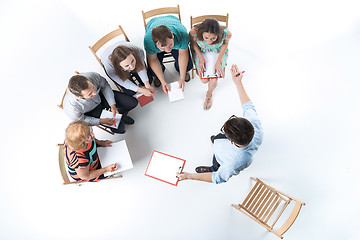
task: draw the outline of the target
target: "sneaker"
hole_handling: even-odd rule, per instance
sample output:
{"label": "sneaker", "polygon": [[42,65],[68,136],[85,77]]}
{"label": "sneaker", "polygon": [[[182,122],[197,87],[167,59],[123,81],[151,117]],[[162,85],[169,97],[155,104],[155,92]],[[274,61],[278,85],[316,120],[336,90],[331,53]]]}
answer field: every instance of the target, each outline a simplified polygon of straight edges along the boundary
{"label": "sneaker", "polygon": [[189,72],[187,72],[185,78],[185,82],[189,82],[190,80],[190,76]]}
{"label": "sneaker", "polygon": [[130,118],[132,117],[127,116],[123,116],[122,119],[125,124],[132,125],[135,123],[134,119]]}
{"label": "sneaker", "polygon": [[200,167],[196,167],[195,171],[198,173],[202,173],[211,172],[210,169],[210,167],[206,166],[198,166]]}
{"label": "sneaker", "polygon": [[156,87],[160,87],[161,85],[161,83],[159,79],[157,79],[159,78],[155,76],[153,80],[155,88]]}

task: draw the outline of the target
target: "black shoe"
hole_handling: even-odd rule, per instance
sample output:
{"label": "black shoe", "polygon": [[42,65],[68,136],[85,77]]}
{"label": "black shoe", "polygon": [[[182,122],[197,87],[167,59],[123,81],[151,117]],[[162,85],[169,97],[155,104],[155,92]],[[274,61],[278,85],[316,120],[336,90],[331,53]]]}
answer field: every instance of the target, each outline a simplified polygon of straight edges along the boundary
{"label": "black shoe", "polygon": [[210,169],[210,167],[204,166],[198,166],[200,167],[196,167],[195,171],[198,173],[202,173],[211,172]]}
{"label": "black shoe", "polygon": [[125,124],[132,125],[135,123],[134,119],[130,118],[132,117],[127,116],[123,116],[122,119]]}
{"label": "black shoe", "polygon": [[156,87],[160,87],[161,85],[161,83],[157,76],[155,76],[153,80],[155,88]]}
{"label": "black shoe", "polygon": [[114,133],[120,134],[124,134],[125,132],[125,125],[123,124],[119,124],[121,125],[117,128],[119,129],[110,128],[110,130]]}
{"label": "black shoe", "polygon": [[185,82],[189,82],[190,80],[190,76],[189,72],[187,72],[185,78]]}
{"label": "black shoe", "polygon": [[215,137],[215,135],[212,135],[210,138],[211,142],[214,143]]}

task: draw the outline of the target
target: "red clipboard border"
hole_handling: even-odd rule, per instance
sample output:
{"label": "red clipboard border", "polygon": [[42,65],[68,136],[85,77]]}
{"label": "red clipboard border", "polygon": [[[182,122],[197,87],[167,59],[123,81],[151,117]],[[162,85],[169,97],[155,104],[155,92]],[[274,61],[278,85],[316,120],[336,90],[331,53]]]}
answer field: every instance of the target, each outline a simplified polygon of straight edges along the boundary
{"label": "red clipboard border", "polygon": [[147,176],[163,182],[167,183],[171,185],[176,186],[178,185],[179,179],[177,179],[176,184],[171,183],[161,179],[155,177],[147,174],[146,172],[147,172],[149,166],[152,159],[153,155],[155,152],[171,157],[184,161],[183,162],[182,168],[183,170],[186,162],[186,160],[170,155],[159,151],[153,150],[150,160],[148,164],[145,172],[145,176]]}

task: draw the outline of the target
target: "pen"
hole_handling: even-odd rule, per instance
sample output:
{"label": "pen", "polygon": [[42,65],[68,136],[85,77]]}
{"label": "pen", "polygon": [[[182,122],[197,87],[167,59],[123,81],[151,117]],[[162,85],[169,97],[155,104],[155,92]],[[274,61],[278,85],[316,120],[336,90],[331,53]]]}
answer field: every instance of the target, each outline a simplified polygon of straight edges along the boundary
{"label": "pen", "polygon": [[[177,173],[181,174],[182,170],[182,166],[180,166]],[[178,176],[175,177],[178,178]]]}
{"label": "pen", "polygon": [[151,93],[156,93],[158,91],[151,91]]}
{"label": "pen", "polygon": [[113,123],[116,128],[116,123],[114,118],[113,120]]}
{"label": "pen", "polygon": [[[236,77],[240,76],[240,73],[238,73],[234,76]],[[245,73],[245,71],[242,71],[242,73]]]}

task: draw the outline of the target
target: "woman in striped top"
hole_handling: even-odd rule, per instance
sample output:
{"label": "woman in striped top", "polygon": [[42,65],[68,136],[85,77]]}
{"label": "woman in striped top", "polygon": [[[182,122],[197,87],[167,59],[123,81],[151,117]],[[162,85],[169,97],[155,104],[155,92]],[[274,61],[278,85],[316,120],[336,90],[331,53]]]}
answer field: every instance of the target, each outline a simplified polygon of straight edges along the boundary
{"label": "woman in striped top", "polygon": [[102,169],[100,162],[98,154],[96,150],[97,146],[102,147],[110,147],[112,142],[108,140],[99,140],[95,138],[92,128],[86,122],[82,121],[76,121],[71,123],[66,130],[66,137],[64,145],[64,154],[68,168],[68,172],[73,179],[77,181],[98,181],[105,178],[103,174],[107,172],[113,171],[117,169],[116,163]]}

